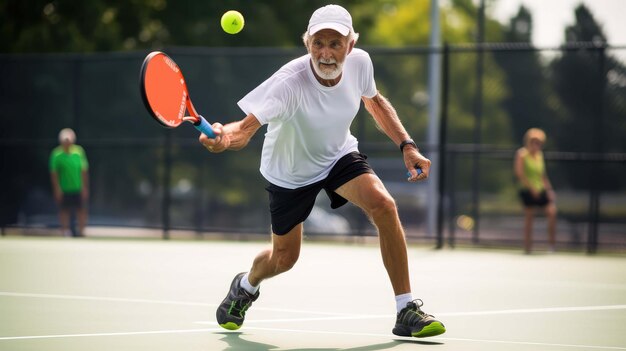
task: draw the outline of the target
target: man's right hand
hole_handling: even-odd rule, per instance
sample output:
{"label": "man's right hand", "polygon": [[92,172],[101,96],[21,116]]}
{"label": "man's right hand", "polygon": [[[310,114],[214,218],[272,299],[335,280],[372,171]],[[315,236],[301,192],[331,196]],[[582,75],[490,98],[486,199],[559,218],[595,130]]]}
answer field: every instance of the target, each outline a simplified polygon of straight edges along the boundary
{"label": "man's right hand", "polygon": [[201,134],[199,138],[199,142],[210,152],[215,153],[220,153],[228,149],[230,145],[230,139],[227,134],[223,134],[223,125],[219,123],[215,123],[211,126],[216,136],[215,138],[208,138],[205,134]]}

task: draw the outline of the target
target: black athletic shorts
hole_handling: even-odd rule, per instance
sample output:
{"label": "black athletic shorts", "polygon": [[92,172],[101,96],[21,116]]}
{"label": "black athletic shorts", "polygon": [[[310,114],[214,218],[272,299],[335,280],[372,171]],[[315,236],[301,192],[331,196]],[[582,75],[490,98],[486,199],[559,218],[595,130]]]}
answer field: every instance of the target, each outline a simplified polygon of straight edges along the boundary
{"label": "black athletic shorts", "polygon": [[61,208],[67,210],[73,210],[80,209],[83,207],[83,203],[81,193],[64,193],[62,199],[61,204]]}
{"label": "black athletic shorts", "polygon": [[519,193],[521,199],[525,207],[544,207],[550,202],[548,198],[545,190],[541,191],[538,198],[533,197],[531,192],[527,189],[522,189]]}
{"label": "black athletic shorts", "polygon": [[331,170],[327,178],[312,184],[302,187],[294,189],[287,189],[270,183],[266,188],[269,193],[270,206],[272,230],[274,234],[282,235],[286,234],[298,224],[306,220],[312,211],[316,198],[319,192],[324,189],[331,201],[331,208],[335,209],[340,207],[349,202],[345,199],[333,191],[344,184],[362,174],[369,173],[374,174],[374,172],[366,160],[367,156],[358,152],[353,152],[342,157]]}

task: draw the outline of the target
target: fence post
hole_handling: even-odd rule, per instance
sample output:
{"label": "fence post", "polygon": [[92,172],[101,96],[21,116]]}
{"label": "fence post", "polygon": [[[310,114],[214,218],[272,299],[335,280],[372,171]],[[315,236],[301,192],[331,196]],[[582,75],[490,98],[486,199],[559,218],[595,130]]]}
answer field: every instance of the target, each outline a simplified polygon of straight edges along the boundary
{"label": "fence post", "polygon": [[170,220],[170,213],[171,191],[170,185],[171,185],[172,152],[172,134],[170,130],[165,130],[164,153],[163,187],[162,214],[162,236],[164,240],[169,240]]}
{"label": "fence post", "polygon": [[453,248],[455,247],[455,234],[456,226],[455,228],[456,202],[456,188],[455,184],[456,178],[455,179],[456,173],[457,151],[452,151],[449,156],[449,160],[450,168],[448,172],[450,179],[448,190],[448,198],[449,202],[448,211],[448,245]]}
{"label": "fence post", "polygon": [[439,135],[439,163],[438,184],[439,198],[437,212],[437,248],[442,249],[444,242],[443,226],[444,218],[445,182],[446,177],[446,143],[448,112],[448,92],[449,84],[448,80],[449,76],[449,48],[448,43],[444,43],[442,70],[443,71],[442,80],[441,117]]}
{"label": "fence post", "polygon": [[483,92],[484,50],[481,42],[477,47],[476,86],[476,92],[474,106],[475,125],[473,142],[474,146],[472,173],[472,213],[474,221],[474,225],[472,239],[472,243],[478,243],[479,239],[480,209],[480,169],[479,165],[480,159],[480,146],[482,143],[482,131],[483,97],[482,90]]}
{"label": "fence post", "polygon": [[[604,161],[600,160],[597,165],[595,170],[590,178],[590,185],[591,189],[589,203],[589,220],[588,235],[587,252],[590,254],[596,253],[598,244],[598,234],[600,198],[603,171],[602,170]],[[597,111],[594,119],[593,117],[593,143],[594,151],[598,156],[602,156],[604,149],[604,145],[602,133],[604,128],[603,122],[604,116],[604,98],[606,86],[606,74],[605,70],[606,56],[605,47],[604,45],[598,49],[599,61],[598,84],[596,106]]]}
{"label": "fence post", "polygon": [[84,56],[76,56],[72,61],[72,109],[71,122],[70,124],[77,134],[77,135],[81,135],[82,129],[81,121],[83,116],[81,109],[81,102],[82,98],[81,93],[83,88],[81,82],[82,82],[81,75],[81,69],[83,66],[85,60]]}
{"label": "fence post", "polygon": [[427,142],[434,152],[430,155],[431,163],[430,174],[433,175],[427,184],[427,197],[431,199],[432,205],[427,207],[427,233],[431,236],[437,234],[438,185],[440,166],[440,155],[437,151],[439,145],[440,111],[441,101],[440,97],[441,89],[441,60],[440,53],[441,41],[440,14],[438,0],[430,0],[430,11],[431,27],[429,44],[430,48],[428,56],[428,115]]}

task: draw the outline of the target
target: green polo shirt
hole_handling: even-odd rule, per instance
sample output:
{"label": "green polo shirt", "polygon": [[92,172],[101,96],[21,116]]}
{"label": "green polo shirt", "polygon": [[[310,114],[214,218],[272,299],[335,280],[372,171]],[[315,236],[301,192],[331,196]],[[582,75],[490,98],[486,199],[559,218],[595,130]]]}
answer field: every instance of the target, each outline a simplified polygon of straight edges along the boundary
{"label": "green polo shirt", "polygon": [[60,186],[63,193],[77,193],[81,191],[82,187],[82,171],[88,170],[88,162],[84,151],[82,147],[78,145],[71,145],[68,153],[64,152],[63,147],[59,146],[54,149],[51,154],[49,163],[50,173],[56,172],[58,177]]}

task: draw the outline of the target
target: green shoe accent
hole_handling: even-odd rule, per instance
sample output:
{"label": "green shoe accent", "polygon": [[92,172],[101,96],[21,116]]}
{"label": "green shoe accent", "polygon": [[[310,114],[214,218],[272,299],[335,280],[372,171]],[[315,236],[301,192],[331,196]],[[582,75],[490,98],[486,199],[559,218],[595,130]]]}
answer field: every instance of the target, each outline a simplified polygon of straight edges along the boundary
{"label": "green shoe accent", "polygon": [[439,335],[445,333],[446,330],[444,326],[439,322],[432,322],[432,323],[426,326],[419,331],[420,332],[415,332],[411,334],[414,337],[418,337],[418,338],[434,336]]}
{"label": "green shoe accent", "polygon": [[216,318],[218,325],[228,330],[235,330],[240,329],[244,322],[246,311],[259,296],[259,290],[254,294],[249,293],[240,287],[240,281],[245,275],[245,271],[236,275],[231,284],[228,294],[216,310]]}
{"label": "green shoe accent", "polygon": [[220,324],[221,327],[228,330],[238,330],[241,326],[236,324],[232,322],[228,322],[224,324]]}

